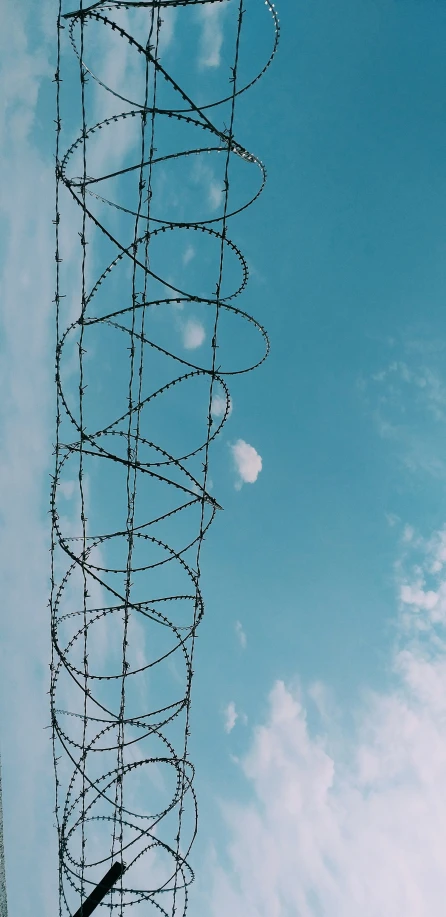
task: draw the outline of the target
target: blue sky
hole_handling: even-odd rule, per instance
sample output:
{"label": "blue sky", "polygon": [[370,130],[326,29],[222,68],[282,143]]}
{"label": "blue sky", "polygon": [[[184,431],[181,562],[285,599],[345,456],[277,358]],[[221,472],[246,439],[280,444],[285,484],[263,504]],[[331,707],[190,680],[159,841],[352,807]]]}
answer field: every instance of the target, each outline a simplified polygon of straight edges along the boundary
{"label": "blue sky", "polygon": [[[247,258],[251,277],[239,304],[269,330],[272,354],[257,372],[231,380],[232,413],[212,454],[212,490],[222,507],[206,543],[202,584],[207,608],[197,643],[191,747],[200,810],[199,833],[192,860],[198,875],[189,910],[195,915],[260,917],[379,916],[443,914],[446,732],[444,620],[446,611],[445,446],[446,393],[444,312],[446,235],[444,7],[433,0],[319,0],[281,4],[282,45],[269,73],[239,104],[236,126],[237,139],[268,166],[265,194],[244,214],[231,222],[231,237]],[[57,877],[49,732],[48,495],[54,425],[53,354],[53,231],[54,3],[16,5],[2,0],[0,154],[5,178],[0,193],[2,506],[0,516],[3,592],[0,691],[6,850],[10,911],[26,917],[56,912]],[[210,18],[197,11],[186,33],[177,14],[165,18],[163,55],[166,62],[198,94],[204,85],[211,91],[226,80],[225,55],[232,33],[232,4]],[[161,312],[156,332],[199,361],[210,342],[205,316]],[[248,0],[251,32],[242,62],[248,75],[264,57],[271,36],[263,4]],[[207,284],[207,256],[182,241],[160,260],[171,281],[174,257],[190,281]],[[189,175],[188,202],[218,209],[218,161]],[[120,373],[114,361],[99,361],[92,341],[92,367],[104,374],[94,410],[114,409]],[[97,60],[112,80],[137,80],[129,58],[108,54],[98,39]],[[68,222],[64,238],[70,293],[67,309],[76,311],[78,250]],[[235,362],[257,348],[256,337],[224,327],[228,358]],[[177,208],[182,171],[159,177],[160,204]],[[129,157],[131,137],[121,131],[109,158]],[[192,398],[182,435],[191,436],[200,418]],[[107,522],[107,479],[97,497],[97,516]],[[234,195],[255,187],[255,178],[236,173]],[[248,457],[243,483],[235,463],[236,454]],[[76,502],[67,496],[67,516],[73,526]],[[66,128],[75,137],[75,115]]]}

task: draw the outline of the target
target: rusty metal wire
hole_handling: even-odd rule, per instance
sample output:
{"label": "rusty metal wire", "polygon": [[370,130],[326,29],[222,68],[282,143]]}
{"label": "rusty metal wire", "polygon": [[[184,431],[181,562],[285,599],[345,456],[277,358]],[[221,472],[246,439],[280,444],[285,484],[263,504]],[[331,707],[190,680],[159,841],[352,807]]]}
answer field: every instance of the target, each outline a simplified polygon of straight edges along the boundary
{"label": "rusty metal wire", "polygon": [[[276,52],[280,27],[273,3],[264,2],[274,24],[271,53],[255,75],[243,83],[240,74],[245,12],[243,0],[156,0],[123,3],[117,0],[85,4],[74,10],[59,6],[56,84],[56,381],[57,397],[55,467],[51,493],[52,543],[52,621],[51,704],[59,845],[59,914],[73,914],[115,859],[126,861],[126,872],[101,906],[121,915],[130,905],[144,914],[185,915],[193,873],[188,859],[197,829],[197,807],[188,752],[195,639],[204,608],[200,585],[202,544],[220,506],[210,491],[209,448],[224,426],[231,408],[227,377],[249,371],[264,362],[269,348],[267,333],[255,318],[233,304],[248,282],[248,268],[240,249],[228,237],[228,220],[246,209],[260,194],[267,176],[263,164],[235,139],[236,100],[266,71]],[[217,100],[196,102],[162,62],[162,16],[169,8],[208,7],[226,5],[234,27],[229,72],[230,91]],[[222,186],[219,213],[200,220],[181,214],[169,219],[156,210],[163,169],[176,162],[185,169],[192,159],[219,153]],[[169,275],[169,240],[178,235],[214,246],[214,290],[206,295]],[[211,344],[202,364],[174,345],[173,331],[165,330],[160,310],[181,316],[189,307],[207,309]],[[221,316],[247,321],[262,337],[263,353],[236,369],[220,365]],[[139,60],[139,84],[112,86],[94,62],[99,42],[117,40]],[[62,152],[63,122],[64,84],[77,83],[81,126]],[[233,203],[230,195],[234,161],[256,168],[260,180],[247,199]],[[197,443],[188,440],[190,391],[196,391],[203,432]],[[95,121],[93,102],[99,92],[106,101],[106,116]],[[239,279],[229,291],[225,279],[238,263]],[[189,141],[199,130],[208,138],[203,145]],[[66,275],[61,273],[63,248],[69,255]],[[214,406],[217,395],[224,404],[217,420]],[[128,153],[128,136],[134,137],[132,159]],[[258,6],[260,0],[244,0],[249,9]],[[120,145],[127,151],[116,169]],[[224,114],[223,125],[214,123],[219,111]]]}

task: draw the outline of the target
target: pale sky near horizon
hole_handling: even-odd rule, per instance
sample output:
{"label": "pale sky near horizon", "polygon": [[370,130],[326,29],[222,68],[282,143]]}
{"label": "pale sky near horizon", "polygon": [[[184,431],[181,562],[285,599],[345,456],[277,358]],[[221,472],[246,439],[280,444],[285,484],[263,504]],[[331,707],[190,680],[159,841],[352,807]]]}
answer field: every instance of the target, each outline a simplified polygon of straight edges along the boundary
{"label": "pale sky near horizon", "polygon": [[[230,384],[233,411],[212,456],[212,492],[223,507],[206,541],[203,586],[207,609],[197,646],[191,744],[200,812],[199,833],[192,861],[198,876],[189,901],[191,917],[381,917],[442,917],[446,890],[444,862],[446,807],[446,513],[445,509],[446,332],[446,124],[445,61],[446,7],[434,0],[283,0],[279,9],[283,37],[273,67],[240,104],[236,137],[268,166],[268,182],[263,196],[231,228],[231,236],[247,257],[251,275],[245,301],[239,300],[271,334],[271,356],[259,370]],[[53,783],[49,735],[48,496],[54,434],[54,271],[53,203],[55,4],[0,1],[0,151],[3,178],[0,189],[1,557],[0,739],[10,913],[36,917],[57,913]],[[213,85],[224,73],[231,19],[231,3],[225,15],[195,12],[190,83]],[[189,316],[177,312],[163,329],[187,355],[199,356],[210,342],[206,321],[198,310]],[[247,0],[254,28],[244,50],[247,73],[264,54],[271,34],[259,0]],[[166,19],[163,52],[166,66],[185,68],[185,34],[175,13]],[[191,188],[211,209],[219,207],[219,186],[211,166],[192,175]],[[197,272],[197,252],[188,242],[182,251],[181,272]],[[233,336],[234,359],[253,341]]]}

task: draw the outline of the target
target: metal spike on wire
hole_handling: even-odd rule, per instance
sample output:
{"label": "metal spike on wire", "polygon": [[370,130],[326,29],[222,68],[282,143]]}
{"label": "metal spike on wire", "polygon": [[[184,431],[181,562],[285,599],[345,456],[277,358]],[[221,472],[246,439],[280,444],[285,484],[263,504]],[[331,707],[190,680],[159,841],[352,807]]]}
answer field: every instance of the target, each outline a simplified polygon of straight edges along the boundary
{"label": "metal spike on wire", "polygon": [[[233,303],[248,283],[248,268],[242,253],[228,235],[229,221],[257,199],[267,179],[264,165],[236,139],[236,102],[264,73],[276,53],[279,36],[278,16],[271,0],[244,0],[249,10],[265,5],[274,26],[269,57],[250,80],[241,81],[240,59],[245,41],[243,0],[235,0],[226,7],[233,18],[233,45],[227,62],[228,88],[221,98],[204,101],[204,82],[197,101],[172,73],[162,55],[162,15],[191,6],[226,5],[227,0],[101,0],[65,9],[60,0],[56,75],[56,375],[57,398],[55,469],[51,494],[52,541],[51,594],[52,655],[50,688],[59,847],[59,915],[81,913],[84,902],[120,915],[130,906],[142,914],[185,915],[193,872],[188,858],[197,832],[197,809],[189,751],[191,693],[196,635],[204,610],[201,588],[202,543],[219,508],[209,476],[210,448],[229,416],[231,407],[227,378],[260,366],[269,351],[268,336],[259,321]],[[176,218],[156,211],[156,202],[172,203],[161,192],[167,168],[177,163],[198,187],[202,171],[187,173],[190,162],[218,154],[222,186],[217,213],[199,220],[180,209]],[[226,317],[249,323],[263,342],[263,353],[238,368],[224,366],[222,323]],[[192,241],[201,261],[197,277],[204,277],[210,262],[204,246],[214,246],[214,277],[211,291],[171,274],[172,257],[186,265],[168,239]],[[201,363],[177,345],[178,330],[196,309],[207,309],[210,345]],[[258,187],[236,203],[231,195],[235,163],[258,170]],[[105,890],[103,877],[117,861],[127,863],[114,886]],[[113,40],[113,72],[101,73],[99,54]],[[74,109],[81,114],[77,130],[69,123],[64,133],[65,111],[68,123]],[[201,438],[191,443],[189,434],[199,416]],[[94,117],[98,97],[106,101],[102,119]],[[114,71],[123,73],[123,85],[112,86]],[[227,287],[237,265],[240,279]],[[129,159],[130,137],[138,154]],[[76,82],[77,98],[67,93]]]}

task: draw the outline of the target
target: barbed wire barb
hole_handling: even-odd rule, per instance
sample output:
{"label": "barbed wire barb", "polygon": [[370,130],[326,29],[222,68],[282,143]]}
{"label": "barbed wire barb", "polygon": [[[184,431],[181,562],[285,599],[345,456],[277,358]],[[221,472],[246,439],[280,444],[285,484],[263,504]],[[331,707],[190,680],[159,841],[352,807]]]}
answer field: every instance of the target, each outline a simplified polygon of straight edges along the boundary
{"label": "barbed wire barb", "polygon": [[[280,21],[271,0],[139,0],[100,0],[65,12],[60,0],[57,19],[55,199],[55,347],[56,433],[51,491],[51,626],[52,646],[50,695],[59,861],[59,917],[80,912],[115,862],[127,866],[97,905],[120,917],[131,907],[145,916],[185,917],[194,874],[189,855],[197,833],[198,813],[190,751],[192,690],[197,632],[205,610],[201,588],[203,543],[221,504],[212,492],[210,449],[232,413],[228,381],[261,365],[269,352],[269,338],[261,323],[235,302],[248,286],[248,263],[229,233],[230,221],[257,200],[267,180],[264,164],[237,140],[237,101],[267,70],[277,51]],[[199,102],[172,69],[162,47],[163,14],[168,10],[222,4],[232,16],[232,44],[225,45],[227,82],[221,98]],[[218,203],[204,219],[195,219],[181,200],[173,216],[161,194],[163,170],[173,165],[193,176],[193,162],[219,156]],[[243,79],[240,68],[248,10],[267,9],[273,26],[272,50],[253,78]],[[221,325],[226,319],[240,321],[257,333],[263,351],[236,367],[227,364]],[[185,272],[178,278],[167,269],[174,256],[178,263],[186,240],[205,276],[213,251],[213,274],[207,293],[192,287]],[[208,322],[206,354],[200,363],[194,353],[197,343],[179,348],[175,337],[199,308]],[[121,47],[127,76],[112,86],[113,74],[102,71],[99,49]],[[259,178],[242,200],[234,191],[234,168],[250,168]],[[81,118],[75,129],[72,122],[75,109]]]}

